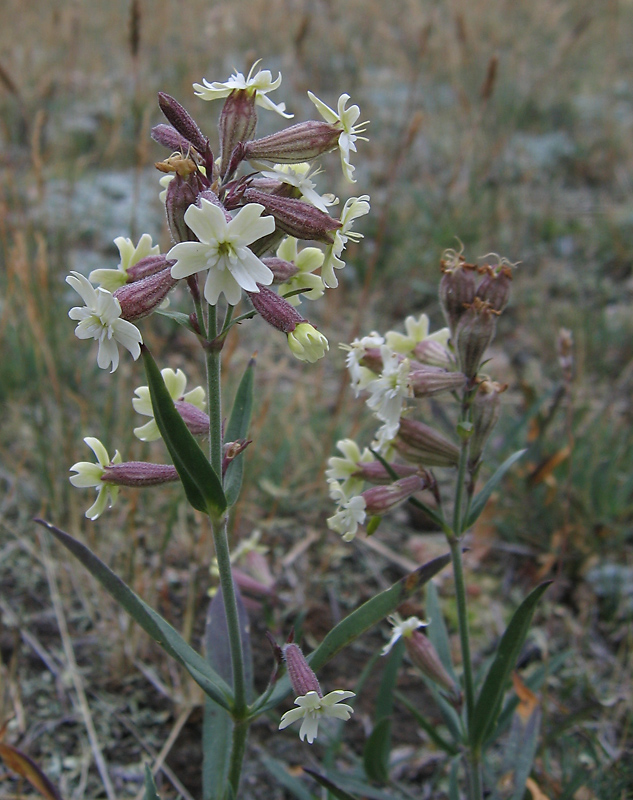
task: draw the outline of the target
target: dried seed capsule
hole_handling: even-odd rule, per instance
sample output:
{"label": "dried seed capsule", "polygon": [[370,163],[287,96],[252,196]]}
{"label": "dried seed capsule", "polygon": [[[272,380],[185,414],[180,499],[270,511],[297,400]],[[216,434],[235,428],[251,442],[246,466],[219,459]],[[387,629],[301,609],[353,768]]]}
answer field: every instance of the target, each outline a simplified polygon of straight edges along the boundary
{"label": "dried seed capsule", "polygon": [[487,301],[483,301],[477,297],[460,318],[455,331],[454,340],[460,367],[468,379],[474,378],[478,371],[485,352],[495,336],[497,313],[491,307]]}

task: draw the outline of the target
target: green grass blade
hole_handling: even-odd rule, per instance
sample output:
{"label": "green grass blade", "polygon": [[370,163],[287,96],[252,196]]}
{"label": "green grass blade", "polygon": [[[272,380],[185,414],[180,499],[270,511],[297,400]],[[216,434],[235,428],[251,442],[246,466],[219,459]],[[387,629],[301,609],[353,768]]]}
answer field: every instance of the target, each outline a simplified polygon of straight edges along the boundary
{"label": "green grass blade", "polygon": [[468,517],[465,522],[464,527],[465,530],[471,527],[483,511],[488,500],[493,491],[507,472],[524,454],[527,450],[523,449],[514,453],[501,464],[479,493],[473,499]]}
{"label": "green grass blade", "polygon": [[424,717],[402,692],[396,691],[395,698],[412,714],[420,728],[425,731],[431,740],[441,749],[451,756],[459,754],[459,748],[446,740],[437,731],[437,727]]}
{"label": "green grass blade", "polygon": [[506,686],[528,632],[532,617],[537,603],[551,582],[549,581],[539,585],[528,595],[515,612],[498,646],[495,657],[478,696],[470,726],[469,734],[471,745],[475,748],[480,747],[487,733],[497,718]]}
{"label": "green grass blade", "polygon": [[355,797],[346,791],[339,787],[328,778],[311,769],[304,768],[304,772],[308,774],[322,786],[327,790],[329,794],[338,800],[358,800]]}
{"label": "green grass blade", "polygon": [[64,531],[41,519],[35,519],[37,523],[42,525],[81,562],[84,566],[101,584],[119,604],[167,653],[184,666],[191,676],[207,695],[224,708],[230,711],[231,688],[212,668],[201,655],[188,645],[176,630],[153,609],[148,605],[103,562],[87,547]]}
{"label": "green grass blade", "polygon": [[[250,426],[252,414],[255,359],[251,358],[238,387],[230,417],[225,434],[225,442],[233,442],[247,437]],[[226,471],[224,484],[227,502],[229,506],[234,505],[238,498],[241,489],[244,465],[244,453],[240,453],[235,459],[231,461]]]}
{"label": "green grass blade", "polygon": [[144,800],[160,800],[155,784],[151,769],[148,764],[145,764],[144,787]]}
{"label": "green grass blade", "polygon": [[196,509],[204,513],[222,514],[228,505],[219,478],[175,407],[173,401],[166,388],[161,374],[149,350],[142,345],[142,353],[156,422],[183,484],[189,502]]}

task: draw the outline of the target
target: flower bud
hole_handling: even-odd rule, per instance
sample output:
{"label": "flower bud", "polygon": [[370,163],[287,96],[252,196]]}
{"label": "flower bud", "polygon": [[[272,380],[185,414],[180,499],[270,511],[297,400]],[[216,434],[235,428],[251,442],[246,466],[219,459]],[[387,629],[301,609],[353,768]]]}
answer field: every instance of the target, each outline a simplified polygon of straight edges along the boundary
{"label": "flower bud", "polygon": [[295,643],[289,643],[282,648],[289,678],[296,696],[305,696],[311,691],[316,692],[320,698],[323,696],[318,680],[315,674],[308,664],[300,648]]}
{"label": "flower bud", "polygon": [[500,413],[500,394],[506,390],[507,386],[492,381],[484,380],[479,385],[471,406],[472,414],[473,431],[469,444],[469,463],[472,468],[476,466],[480,459],[484,448],[498,420]]}
{"label": "flower bud", "polygon": [[505,309],[509,301],[512,278],[511,268],[508,264],[503,263],[496,269],[489,266],[483,267],[484,276],[477,288],[476,296],[483,301],[488,302],[491,308],[499,314]]}
{"label": "flower bud", "polygon": [[459,372],[450,372],[440,368],[420,365],[418,368],[413,368],[409,375],[409,384],[413,391],[414,396],[419,398],[432,396],[447,391],[455,391],[461,389],[465,383],[465,376]]}
{"label": "flower bud", "polygon": [[311,204],[299,199],[271,195],[253,188],[247,188],[244,193],[244,200],[249,203],[260,203],[265,207],[266,211],[273,215],[280,230],[289,235],[299,239],[320,241],[326,244],[333,244],[334,240],[330,232],[340,228],[342,224]]}
{"label": "flower bud", "polygon": [[273,284],[282,284],[287,282],[293,277],[299,273],[299,269],[293,263],[277,257],[267,257],[262,259],[263,263],[270,269],[273,274]]}
{"label": "flower bud", "polygon": [[291,351],[298,360],[313,363],[322,358],[329,349],[329,345],[326,337],[322,334],[308,322],[304,321],[296,326],[293,332],[288,334],[288,344]]}
{"label": "flower bud", "polygon": [[166,192],[165,205],[168,225],[172,239],[176,244],[189,241],[197,241],[197,238],[185,223],[184,216],[189,206],[195,204],[203,188],[194,172],[187,179],[176,173],[175,177],[169,184]]}
{"label": "flower bud", "polygon": [[371,487],[363,492],[362,496],[365,501],[365,510],[368,515],[382,515],[403,502],[417,492],[427,487],[425,483],[419,475],[411,475],[388,485]]}
{"label": "flower bud", "polygon": [[171,152],[178,151],[184,154],[188,152],[189,148],[189,141],[170,125],[162,124],[153,127],[151,131],[151,138],[159,144],[168,148]]}
{"label": "flower bud", "polygon": [[468,379],[472,379],[477,373],[486,350],[493,339],[496,331],[496,313],[487,302],[477,297],[461,317],[457,325],[454,336],[455,347],[461,369]]}
{"label": "flower bud", "polygon": [[244,149],[244,155],[247,160],[259,159],[287,164],[298,163],[311,160],[336,148],[342,130],[329,123],[322,121],[308,121],[293,125],[277,133],[247,142]]}
{"label": "flower bud", "polygon": [[199,408],[188,401],[182,400],[178,400],[174,401],[175,408],[180,414],[191,433],[195,436],[204,436],[209,434],[209,418],[207,414]]}
{"label": "flower bud", "polygon": [[408,461],[430,467],[452,467],[457,465],[459,460],[459,448],[449,440],[429,426],[416,420],[412,420],[406,417],[401,417],[398,432],[394,442],[394,447]]}
{"label": "flower bud", "polygon": [[132,283],[128,283],[114,292],[113,296],[119,301],[121,308],[121,318],[130,322],[136,321],[150,315],[163,301],[177,281],[171,277],[171,265],[157,273]]}
{"label": "flower bud", "polygon": [[[389,484],[393,482],[393,477],[379,460],[370,462],[359,462],[357,471],[351,474],[351,478],[358,478],[373,484]],[[390,463],[389,465],[392,471],[400,478],[402,478],[418,474],[418,467],[411,465],[407,465],[395,463]]]}
{"label": "flower bud", "polygon": [[450,260],[441,260],[442,274],[439,287],[439,298],[441,307],[452,335],[454,335],[457,324],[465,312],[467,306],[473,302],[476,292],[476,266],[465,262],[462,257],[454,255]]}
{"label": "flower bud", "polygon": [[143,487],[154,486],[179,480],[178,474],[174,466],[132,461],[133,462],[113,463],[105,467],[101,479],[104,483],[121,486]]}
{"label": "flower bud", "polygon": [[289,302],[267,287],[259,284],[259,293],[249,292],[247,293],[256,311],[272,326],[285,333],[292,333],[299,324],[307,322]]}
{"label": "flower bud", "polygon": [[180,134],[203,156],[209,152],[209,141],[202,133],[198,126],[188,112],[171,96],[163,92],[158,92],[158,100],[160,109],[176,131]]}
{"label": "flower bud", "polygon": [[255,106],[256,93],[243,89],[236,89],[229,94],[226,100],[220,116],[219,126],[221,157],[220,173],[222,177],[226,175],[234,148],[240,143],[246,142],[252,138],[255,132],[257,121],[257,114]]}
{"label": "flower bud", "polygon": [[408,636],[404,638],[407,652],[412,662],[424,675],[455,696],[459,696],[459,689],[443,665],[435,648],[429,638],[416,629]]}
{"label": "flower bud", "polygon": [[135,282],[160,272],[164,269],[174,265],[175,261],[167,259],[166,255],[160,254],[146,256],[127,269],[127,283]]}

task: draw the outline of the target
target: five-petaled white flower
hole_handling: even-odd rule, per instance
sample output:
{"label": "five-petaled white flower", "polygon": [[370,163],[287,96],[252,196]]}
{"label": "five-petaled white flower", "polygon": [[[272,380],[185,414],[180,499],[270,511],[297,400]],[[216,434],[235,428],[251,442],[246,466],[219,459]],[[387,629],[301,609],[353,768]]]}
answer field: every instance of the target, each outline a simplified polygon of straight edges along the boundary
{"label": "five-petaled white flower", "polygon": [[[175,371],[170,368],[165,368],[160,371],[171,399],[175,401],[179,400],[186,401],[202,411],[205,411],[205,390],[199,386],[185,394],[187,379],[183,371],[179,369]],[[137,396],[133,398],[132,403],[135,411],[142,415],[151,417],[150,421],[144,425],[134,429],[134,434],[139,440],[148,442],[158,440],[161,435],[154,417],[154,412],[148,386],[140,386],[134,391]]]}
{"label": "five-petaled white flower", "polygon": [[285,112],[285,103],[274,104],[266,95],[280,86],[282,78],[280,73],[273,82],[272,73],[268,70],[258,70],[254,75],[254,72],[261,60],[257,60],[252,66],[246,79],[242,72],[235,71],[226,82],[209,82],[203,78],[203,84],[194,83],[193,86],[195,94],[205,100],[210,101],[227,97],[235,90],[246,90],[255,94],[257,104],[269,110],[273,110],[285,118],[292,118],[294,115]]}
{"label": "five-petaled white flower", "polygon": [[334,270],[343,268],[346,264],[340,257],[348,241],[358,241],[363,238],[363,234],[351,230],[352,224],[356,219],[370,212],[369,195],[363,195],[357,198],[353,197],[348,199],[345,204],[340,219],[341,227],[334,232],[334,243],[327,248],[321,274],[325,284],[329,288],[336,288],[339,284]]}
{"label": "five-petaled white flower", "polygon": [[273,232],[276,226],[273,216],[260,216],[265,208],[260,204],[249,204],[241,208],[234,218],[228,222],[221,208],[202,197],[200,207],[191,204],[185,213],[184,220],[200,241],[178,243],[167,253],[167,258],[177,260],[171,271],[172,278],[179,279],[208,270],[204,291],[205,298],[212,306],[217,304],[220,294],[224,294],[229,304],[236,305],[240,301],[242,289],[251,292],[259,292],[257,284],[269,285],[273,279],[273,273],[247,246],[255,241]]}
{"label": "five-petaled white flower", "polygon": [[365,132],[368,121],[355,125],[360,115],[360,109],[358,105],[353,105],[346,109],[345,107],[350,98],[349,94],[342,94],[339,98],[336,112],[324,103],[310,91],[308,95],[325,121],[341,127],[341,132],[338,142],[343,172],[348,181],[354,182],[353,173],[355,168],[350,164],[350,151],[357,151],[355,143],[357,139],[367,141],[366,137],[359,135]]}
{"label": "five-petaled white flower", "polygon": [[299,719],[303,719],[299,734],[302,741],[306,739],[311,744],[317,736],[319,723],[322,717],[330,717],[342,720],[349,720],[354,708],[340,701],[356,696],[354,692],[341,690],[335,690],[322,697],[315,691],[310,691],[305,695],[296,698],[294,702],[299,707],[287,711],[282,717],[279,725],[279,729],[285,728]]}
{"label": "five-petaled white flower", "polygon": [[342,453],[344,457],[333,456],[328,459],[328,468],[325,473],[328,480],[335,482],[342,481],[341,488],[343,493],[348,496],[361,493],[364,483],[364,479],[355,475],[358,471],[360,464],[371,462],[375,459],[367,447],[362,452],[354,440],[350,439],[345,439],[337,442],[336,447]]}
{"label": "five-petaled white flower", "polygon": [[395,614],[387,617],[393,627],[391,637],[387,644],[382,648],[381,655],[387,655],[391,650],[397,641],[401,638],[409,638],[415,630],[428,625],[430,623],[420,620],[417,616],[412,616],[404,620],[397,614]]}
{"label": "five-petaled white flower", "polygon": [[158,255],[160,251],[159,245],[153,245],[151,235],[143,234],[140,238],[138,244],[134,245],[130,238],[118,237],[113,241],[120,253],[120,262],[117,269],[95,269],[89,275],[89,281],[99,284],[103,289],[112,292],[126,284],[128,269],[149,255]]}
{"label": "five-petaled white flower", "polygon": [[335,480],[328,481],[330,497],[339,505],[337,512],[326,520],[328,528],[341,535],[344,541],[351,541],[355,536],[359,525],[363,524],[366,518],[366,503],[362,494],[351,496],[343,489],[342,484]]}
{"label": "five-petaled white flower", "polygon": [[123,345],[131,354],[135,361],[139,357],[142,337],[137,327],[128,321],[121,319],[121,307],[119,301],[108,291],[100,287],[95,289],[87,279],[79,273],[74,271],[65,280],[84,300],[86,307],[72,307],[67,315],[72,319],[80,321],[75,330],[75,335],[80,339],[96,339],[99,343],[97,362],[100,368],[105,369],[112,365],[111,373],[118,369],[119,357],[117,342]]}
{"label": "five-petaled white flower", "polygon": [[412,394],[408,378],[410,369],[410,362],[392,351],[386,344],[380,348],[383,362],[383,370],[380,376],[364,387],[369,392],[370,396],[366,401],[369,408],[373,410],[379,420],[385,423],[384,436],[392,439],[398,431],[400,422],[400,416],[404,406],[405,398]]}
{"label": "five-petaled white flower", "polygon": [[294,307],[300,303],[300,299],[304,297],[311,300],[316,300],[324,294],[324,285],[321,276],[313,274],[315,270],[321,267],[324,259],[324,253],[317,247],[306,247],[299,251],[296,238],[288,236],[281,244],[276,252],[277,257],[294,264],[298,270],[298,273],[279,286],[278,291],[281,296],[298,289],[303,289],[301,296],[295,295],[286,298]]}
{"label": "five-petaled white flower", "polygon": [[77,462],[69,470],[77,473],[69,478],[72,485],[79,488],[95,487],[98,491],[97,499],[93,505],[86,511],[85,515],[88,519],[95,520],[105,511],[106,507],[111,508],[116,500],[119,489],[118,485],[108,484],[102,480],[106,468],[112,464],[122,463],[122,458],[117,450],[111,460],[106,449],[100,441],[93,437],[87,437],[83,440],[93,451],[97,459],[97,463],[87,462]]}

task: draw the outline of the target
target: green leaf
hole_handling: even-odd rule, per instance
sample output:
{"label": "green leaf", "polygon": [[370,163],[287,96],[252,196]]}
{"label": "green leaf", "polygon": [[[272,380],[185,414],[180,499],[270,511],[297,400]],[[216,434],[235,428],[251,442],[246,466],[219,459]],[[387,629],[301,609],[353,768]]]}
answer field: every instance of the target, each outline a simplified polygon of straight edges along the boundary
{"label": "green leaf", "polygon": [[523,800],[526,789],[526,783],[531,771],[537,748],[542,715],[539,708],[535,708],[525,724],[517,713],[514,720],[507,751],[507,763],[514,772],[514,793],[511,800]]}
{"label": "green leaf", "polygon": [[335,783],[337,787],[360,796],[365,800],[400,800],[404,795],[399,792],[397,796],[390,792],[368,784],[367,781],[356,778],[336,770],[327,770],[327,777]]}
{"label": "green leaf", "polygon": [[454,670],[451,657],[450,642],[444,620],[439,600],[437,589],[432,581],[427,584],[426,593],[426,613],[429,623],[426,632],[431,642],[435,648],[444,667],[456,683],[458,683]]}
{"label": "green leaf", "polygon": [[291,793],[298,800],[318,800],[305,786],[302,782],[291,774],[284,763],[266,755],[263,751],[259,753],[259,758],[264,766],[277,782]]}
{"label": "green leaf", "polygon": [[551,582],[549,581],[538,585],[524,600],[514,614],[498,645],[494,660],[489,670],[476,702],[469,732],[471,744],[474,748],[479,748],[497,718],[509,676],[514,668],[522,646],[526,638],[534,611],[537,603]]}
{"label": "green leaf", "polygon": [[[231,414],[225,433],[225,442],[233,442],[247,437],[252,415],[255,359],[251,358],[241,380],[235,397]],[[244,465],[244,454],[240,453],[228,466],[224,480],[225,491],[228,505],[233,506],[238,498],[241,489]]]}
{"label": "green leaf", "polygon": [[452,761],[449,776],[449,800],[460,800],[460,796],[458,779],[459,765],[459,760],[456,759]]}
{"label": "green leaf", "polygon": [[175,629],[137,595],[88,548],[65,532],[40,518],[34,521],[42,525],[82,563],[120,605],[167,653],[184,666],[194,680],[210,698],[227,710],[231,708],[232,693],[230,687],[211,667],[200,654],[190,647]]}
{"label": "green leaf", "polygon": [[414,717],[419,726],[424,730],[432,741],[449,755],[457,755],[459,751],[458,747],[449,742],[437,732],[437,726],[426,719],[408,699],[402,692],[395,691],[394,696]]}
{"label": "green leaf", "polygon": [[368,779],[381,783],[386,783],[389,778],[389,769],[391,746],[391,717],[393,710],[393,699],[398,673],[404,653],[404,642],[402,639],[397,642],[385,664],[376,699],[375,710],[375,726],[365,744],[363,752],[363,762]]}
{"label": "green leaf", "polygon": [[160,800],[153,777],[151,769],[148,764],[145,764],[144,791],[144,800]]}
{"label": "green leaf", "polygon": [[228,779],[230,755],[233,731],[233,722],[229,713],[210,699],[206,697],[203,715],[202,738],[203,755],[202,772],[202,794],[203,800],[224,800]]}
{"label": "green leaf", "polygon": [[[400,604],[415,593],[450,562],[452,556],[448,553],[429,562],[410,573],[392,586],[367,601],[335,626],[326,636],[320,645],[307,659],[313,671],[317,671],[339,652],[363,633],[395,611]],[[256,707],[259,713],[274,706],[290,692],[290,683],[288,677],[284,676],[279,681],[273,693],[261,709]]]}
{"label": "green leaf", "polygon": [[485,506],[493,491],[510,468],[523,456],[527,449],[517,451],[513,454],[501,464],[479,493],[474,498],[470,507],[469,513],[464,525],[464,530],[470,528],[475,522],[483,511]]}
{"label": "green leaf", "polygon": [[176,409],[163,380],[162,376],[149,350],[143,344],[142,352],[155,419],[164,441],[169,451],[190,503],[194,508],[204,513],[222,514],[228,505],[219,479],[208,460]]}
{"label": "green leaf", "polygon": [[304,768],[304,772],[308,774],[321,785],[328,790],[329,794],[338,800],[357,800],[354,796],[337,786],[327,777],[316,772],[316,771],[306,768]]}
{"label": "green leaf", "polygon": [[172,320],[191,331],[197,333],[193,327],[189,315],[184,313],[171,310],[163,310],[157,309],[154,313]]}
{"label": "green leaf", "polygon": [[375,712],[374,716],[376,723],[384,718],[392,716],[393,710],[393,696],[397,681],[398,674],[403,658],[405,646],[404,639],[400,638],[396,643],[388,657],[385,664],[375,703]]}

